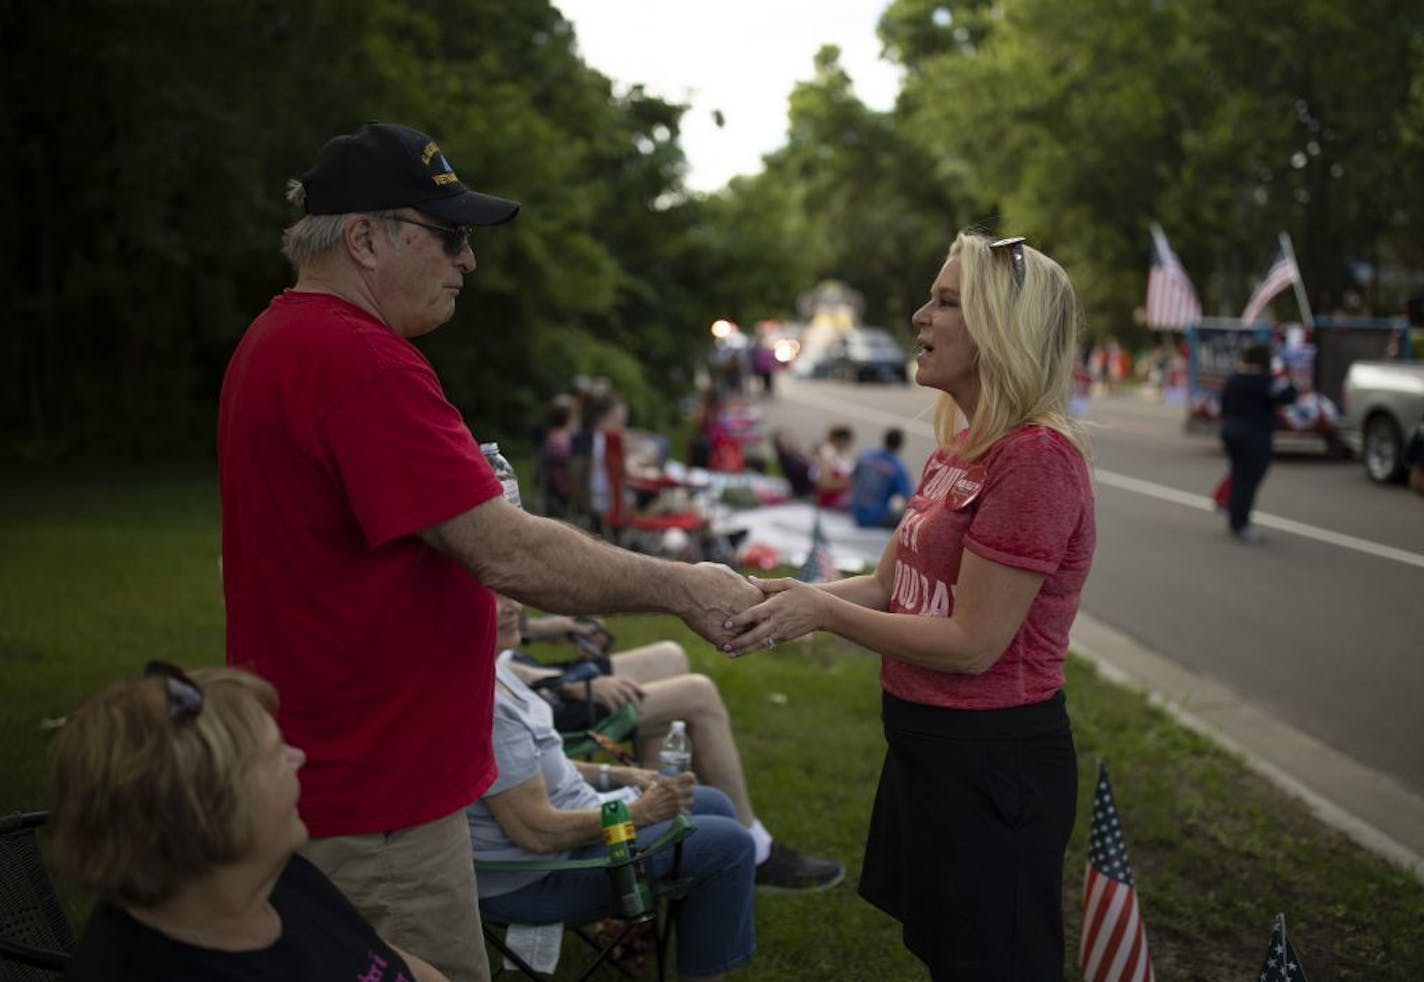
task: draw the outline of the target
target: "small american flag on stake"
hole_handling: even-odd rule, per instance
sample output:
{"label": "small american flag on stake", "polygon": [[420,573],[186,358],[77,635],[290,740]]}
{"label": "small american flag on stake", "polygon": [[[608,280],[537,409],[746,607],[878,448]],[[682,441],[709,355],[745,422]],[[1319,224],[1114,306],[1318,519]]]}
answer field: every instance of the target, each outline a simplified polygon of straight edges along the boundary
{"label": "small american flag on stake", "polygon": [[1080,960],[1081,972],[1085,982],[1154,982],[1154,976],[1125,843],[1111,792],[1106,765],[1099,761],[1097,786],[1094,798],[1085,882]]}
{"label": "small american flag on stake", "polygon": [[1295,951],[1287,938],[1283,914],[1278,914],[1271,938],[1267,954],[1258,977],[1260,982],[1309,982]]}
{"label": "small american flag on stake", "polygon": [[830,553],[828,544],[822,528],[820,513],[816,512],[814,522],[810,549],[804,562],[796,574],[796,579],[808,583],[830,582],[839,579],[839,572]]}

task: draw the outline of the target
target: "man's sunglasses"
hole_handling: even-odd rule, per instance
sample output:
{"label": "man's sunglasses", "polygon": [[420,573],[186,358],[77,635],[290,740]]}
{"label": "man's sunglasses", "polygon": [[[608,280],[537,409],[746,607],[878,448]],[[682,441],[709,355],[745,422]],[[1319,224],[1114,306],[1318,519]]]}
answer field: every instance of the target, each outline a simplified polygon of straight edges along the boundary
{"label": "man's sunglasses", "polygon": [[469,228],[465,226],[450,226],[433,224],[403,217],[395,217],[396,221],[421,227],[436,233],[441,240],[444,251],[452,258],[460,256],[468,245],[469,237]]}
{"label": "man's sunglasses", "polygon": [[176,724],[182,724],[195,718],[204,706],[204,694],[195,682],[178,667],[165,661],[153,660],[147,663],[144,670],[144,677],[154,677],[164,679],[167,697],[167,711],[170,719]]}
{"label": "man's sunglasses", "polygon": [[990,250],[1006,249],[1012,261],[1013,273],[1016,286],[1021,287],[1024,281],[1025,269],[1025,261],[1023,248],[1026,241],[1025,237],[1020,236],[1000,239],[989,244]]}

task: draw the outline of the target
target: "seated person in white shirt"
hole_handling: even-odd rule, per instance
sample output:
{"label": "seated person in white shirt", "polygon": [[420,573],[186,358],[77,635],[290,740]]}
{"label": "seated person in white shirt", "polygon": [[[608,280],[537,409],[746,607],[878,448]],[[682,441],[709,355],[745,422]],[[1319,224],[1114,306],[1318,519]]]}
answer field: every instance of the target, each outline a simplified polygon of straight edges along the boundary
{"label": "seated person in white shirt", "polygon": [[[691,672],[686,652],[674,641],[662,641],[621,652],[603,660],[610,671],[591,680],[592,708],[585,700],[587,693],[583,681],[563,684],[553,694],[555,728],[567,732],[583,728],[587,719],[601,720],[624,703],[636,702],[640,713],[639,744],[642,765],[654,766],[672,720],[685,720],[692,746],[693,766],[700,782],[721,791],[733,802],[738,820],[750,831],[756,848],[756,885],[762,889],[809,891],[826,889],[842,881],[845,869],[837,861],[806,855],[774,838],[754,813],[728,711],[715,682],[706,675]],[[582,634],[598,646],[608,644],[606,631],[596,619],[559,616],[541,616],[524,619],[511,643],[500,640],[500,650],[512,648],[515,641],[553,640]],[[559,671],[514,661],[509,665],[528,685]],[[613,773],[627,780],[625,768],[613,768]]]}
{"label": "seated person in white shirt", "polygon": [[[622,787],[599,793],[588,781],[598,778],[599,765],[571,761],[564,755],[549,705],[514,674],[506,661],[497,667],[493,743],[499,777],[467,812],[476,859],[587,858],[605,855],[600,805],[615,796],[626,798],[639,843],[645,845],[666,830],[666,822],[683,809],[691,810],[698,830],[683,842],[680,875],[692,881],[677,923],[678,968],[682,979],[720,979],[723,973],[749,960],[755,949],[754,908],[754,848],[750,833],[737,819],[733,805],[719,790],[695,785],[691,772],[661,779],[654,771],[617,767],[616,780]],[[516,924],[583,923],[615,915],[620,904],[604,869],[545,872],[481,872],[477,880],[484,916]],[[499,603],[500,642],[506,646],[517,640],[519,604],[501,596]],[[670,873],[674,850],[665,850],[647,859],[648,873],[655,880]]]}

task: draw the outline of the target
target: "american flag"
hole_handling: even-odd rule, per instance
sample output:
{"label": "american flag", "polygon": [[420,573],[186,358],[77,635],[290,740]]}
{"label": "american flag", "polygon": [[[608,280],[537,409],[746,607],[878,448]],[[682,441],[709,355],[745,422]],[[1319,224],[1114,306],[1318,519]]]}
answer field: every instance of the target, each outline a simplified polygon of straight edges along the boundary
{"label": "american flag", "polygon": [[1154,223],[1151,227],[1152,243],[1152,257],[1148,280],[1146,304],[1146,318],[1148,327],[1159,330],[1181,330],[1201,320],[1201,306],[1193,286],[1182,265],[1171,249],[1161,228]]}
{"label": "american flag", "polygon": [[1154,975],[1126,848],[1112,796],[1106,765],[1100,762],[1093,810],[1085,881],[1080,959],[1081,972],[1085,982],[1154,982]]}
{"label": "american flag", "polygon": [[1241,316],[1242,324],[1253,325],[1264,311],[1268,303],[1278,294],[1299,280],[1299,271],[1293,258],[1286,253],[1284,249],[1278,249],[1274,260],[1263,278],[1257,286]]}
{"label": "american flag", "polygon": [[808,583],[830,582],[839,579],[839,572],[830,553],[828,543],[823,531],[819,511],[814,518],[811,546],[804,562],[796,574],[796,579]]}
{"label": "american flag", "polygon": [[1296,953],[1286,936],[1283,914],[1278,914],[1267,954],[1259,974],[1259,982],[1309,982]]}

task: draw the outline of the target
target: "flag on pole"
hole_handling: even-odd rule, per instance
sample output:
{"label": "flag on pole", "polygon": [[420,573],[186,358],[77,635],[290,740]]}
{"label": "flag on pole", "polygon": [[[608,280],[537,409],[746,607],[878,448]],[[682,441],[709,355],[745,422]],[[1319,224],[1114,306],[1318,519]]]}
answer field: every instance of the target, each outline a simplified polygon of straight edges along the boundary
{"label": "flag on pole", "polygon": [[1152,244],[1151,268],[1149,272],[1146,303],[1146,319],[1149,327],[1158,330],[1183,330],[1187,326],[1201,320],[1201,306],[1194,288],[1181,263],[1171,249],[1161,228],[1155,223],[1151,226]]}
{"label": "flag on pole", "polygon": [[810,549],[804,562],[796,574],[798,580],[808,583],[830,582],[839,579],[839,572],[830,553],[828,543],[823,531],[819,511],[814,520]]}
{"label": "flag on pole", "polygon": [[1298,957],[1286,934],[1283,914],[1278,914],[1271,938],[1267,954],[1259,974],[1259,982],[1308,982]]}
{"label": "flag on pole", "polygon": [[1085,877],[1080,959],[1081,973],[1085,982],[1154,982],[1154,975],[1124,840],[1113,800],[1105,763],[1099,762]]}
{"label": "flag on pole", "polygon": [[1282,248],[1278,248],[1273,262],[1253,293],[1241,316],[1242,323],[1249,326],[1254,324],[1265,309],[1267,304],[1277,295],[1300,280],[1299,271],[1293,257]]}

